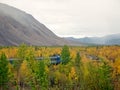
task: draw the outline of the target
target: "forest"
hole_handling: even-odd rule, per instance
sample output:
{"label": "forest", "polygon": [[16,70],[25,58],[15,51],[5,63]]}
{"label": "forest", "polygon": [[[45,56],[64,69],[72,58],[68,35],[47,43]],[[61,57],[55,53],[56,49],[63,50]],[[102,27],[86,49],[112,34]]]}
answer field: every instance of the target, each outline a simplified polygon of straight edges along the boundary
{"label": "forest", "polygon": [[[24,44],[19,45],[21,46],[15,47],[17,46],[5,47],[0,47],[0,90],[119,90],[120,88],[120,46],[78,46],[80,47],[66,46],[66,45],[62,47],[63,46],[53,47],[54,46],[49,47],[45,46],[41,47],[37,46],[28,46]],[[58,64],[52,64],[50,59],[49,57],[55,54],[60,55],[62,61]],[[42,60],[35,60],[36,57],[44,57],[44,59]],[[13,58],[16,59],[12,63],[8,60]]]}

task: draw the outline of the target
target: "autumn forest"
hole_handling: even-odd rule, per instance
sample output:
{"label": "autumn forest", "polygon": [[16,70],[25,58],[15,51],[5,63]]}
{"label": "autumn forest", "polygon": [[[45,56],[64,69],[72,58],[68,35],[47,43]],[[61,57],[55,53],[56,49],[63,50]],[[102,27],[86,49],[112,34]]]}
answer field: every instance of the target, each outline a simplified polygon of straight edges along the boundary
{"label": "autumn forest", "polygon": [[[83,46],[75,47],[71,46],[55,47],[42,47],[28,46],[24,44],[23,44],[18,47],[13,47],[15,46],[9,47],[0,47],[0,90],[119,90],[120,86],[120,46]],[[49,57],[55,54],[60,55],[61,61],[59,64],[52,64],[50,59]],[[44,57],[44,59],[40,60],[35,60],[36,57]],[[14,59],[12,58],[16,59],[11,62],[10,59]]]}

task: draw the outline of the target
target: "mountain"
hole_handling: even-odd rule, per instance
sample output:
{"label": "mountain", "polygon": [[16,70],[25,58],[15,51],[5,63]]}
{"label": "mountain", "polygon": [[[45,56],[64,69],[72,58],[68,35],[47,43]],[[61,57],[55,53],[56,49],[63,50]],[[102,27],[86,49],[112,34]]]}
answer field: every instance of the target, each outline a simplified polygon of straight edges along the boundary
{"label": "mountain", "polygon": [[89,44],[94,45],[92,44],[99,45],[120,45],[120,33],[116,34],[108,35],[107,36],[101,37],[88,37],[76,39],[71,37],[67,38],[67,40],[70,40],[78,42],[85,44]]}
{"label": "mountain", "polygon": [[22,43],[25,43],[29,45],[45,46],[49,46],[64,45],[64,44],[71,45],[77,45],[77,43],[66,40],[57,36],[44,25],[37,21],[32,15],[28,14],[25,12],[13,7],[9,6],[5,4],[0,3],[0,46],[6,46],[13,45],[17,46]]}

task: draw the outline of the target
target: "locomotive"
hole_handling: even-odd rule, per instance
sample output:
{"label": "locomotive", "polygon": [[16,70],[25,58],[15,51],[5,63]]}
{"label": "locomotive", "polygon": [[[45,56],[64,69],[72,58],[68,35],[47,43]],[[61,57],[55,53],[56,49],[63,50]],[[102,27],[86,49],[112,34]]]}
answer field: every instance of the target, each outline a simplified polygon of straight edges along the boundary
{"label": "locomotive", "polygon": [[52,62],[49,63],[53,64],[57,64],[56,65],[61,63],[61,59],[60,55],[54,55],[50,57],[50,61]]}

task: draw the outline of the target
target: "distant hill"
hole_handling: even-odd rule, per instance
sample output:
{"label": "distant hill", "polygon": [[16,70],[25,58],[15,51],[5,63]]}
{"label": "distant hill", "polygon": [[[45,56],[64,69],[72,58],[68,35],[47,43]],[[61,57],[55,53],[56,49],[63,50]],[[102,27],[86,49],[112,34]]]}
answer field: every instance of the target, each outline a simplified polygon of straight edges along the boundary
{"label": "distant hill", "polygon": [[0,3],[0,45],[3,46],[16,45],[16,46],[22,43],[25,43],[29,45],[45,46],[49,46],[64,45],[64,44],[71,45],[79,45],[78,43],[69,41],[64,39],[57,36],[44,25],[37,21],[33,16],[22,11],[13,7],[9,6],[5,4]]}
{"label": "distant hill", "polygon": [[85,44],[89,44],[102,45],[120,45],[120,33],[116,34],[108,35],[107,36],[101,37],[88,37],[76,39],[71,37],[67,38],[67,40],[70,40],[78,42]]}

